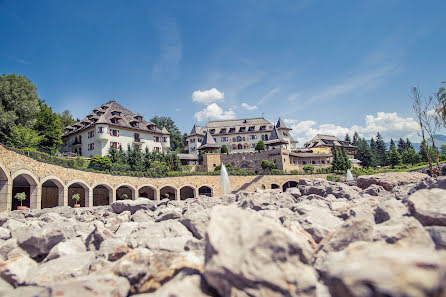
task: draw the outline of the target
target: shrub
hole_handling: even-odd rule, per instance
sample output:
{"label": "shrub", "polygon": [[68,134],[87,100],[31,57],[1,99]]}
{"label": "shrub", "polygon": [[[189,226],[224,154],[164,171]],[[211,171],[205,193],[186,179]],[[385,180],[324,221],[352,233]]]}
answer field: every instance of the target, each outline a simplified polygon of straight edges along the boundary
{"label": "shrub", "polygon": [[127,194],[125,193],[121,195],[121,199],[125,200],[129,198]]}
{"label": "shrub", "polygon": [[313,173],[314,169],[314,166],[308,165],[306,166],[304,166],[303,169],[306,173]]}
{"label": "shrub", "polygon": [[78,193],[74,193],[72,196],[72,198],[76,203],[77,204],[79,202],[80,198],[80,194]]}
{"label": "shrub", "polygon": [[111,168],[112,164],[109,158],[107,157],[102,157],[98,155],[96,155],[92,157],[88,166],[88,168],[92,168],[94,169],[103,171],[108,170]]}
{"label": "shrub", "polygon": [[26,201],[26,196],[25,192],[18,192],[20,193],[15,193],[17,194],[13,197],[16,199],[19,201],[20,201],[20,205],[23,206],[22,204],[25,199]]}

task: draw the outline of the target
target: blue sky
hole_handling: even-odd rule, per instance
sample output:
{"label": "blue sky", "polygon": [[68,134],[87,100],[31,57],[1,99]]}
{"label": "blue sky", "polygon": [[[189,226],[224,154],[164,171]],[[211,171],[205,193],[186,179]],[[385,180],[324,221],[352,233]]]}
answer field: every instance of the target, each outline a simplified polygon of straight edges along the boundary
{"label": "blue sky", "polygon": [[339,135],[356,130],[368,138],[379,130],[387,138],[400,136],[418,140],[416,125],[409,95],[411,86],[418,84],[425,95],[433,94],[446,78],[446,45],[444,16],[446,1],[258,1],[24,1],[0,0],[0,33],[3,42],[0,48],[0,73],[24,74],[37,85],[39,94],[57,112],[69,109],[76,117],[83,117],[92,109],[113,98],[148,119],[155,115],[171,115],[183,132],[189,132],[194,123],[204,124],[207,120],[264,116],[271,121],[280,117],[294,128],[294,136],[302,143],[318,132]]}

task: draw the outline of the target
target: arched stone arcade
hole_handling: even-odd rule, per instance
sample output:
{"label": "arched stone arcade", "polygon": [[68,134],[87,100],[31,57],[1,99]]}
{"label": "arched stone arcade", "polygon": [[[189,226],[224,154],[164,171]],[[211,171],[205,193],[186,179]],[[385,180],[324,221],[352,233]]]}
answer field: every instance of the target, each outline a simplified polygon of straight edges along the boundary
{"label": "arched stone arcade", "polygon": [[[90,190],[88,186],[85,182],[79,181],[75,181],[68,185],[67,200],[68,198],[67,204],[72,207],[76,204],[78,203],[82,207],[86,207],[90,206]],[[76,195],[76,193],[80,194],[80,198],[79,202],[74,201],[72,198],[75,193]]]}
{"label": "arched stone arcade", "polygon": [[41,194],[41,208],[47,208],[56,207],[60,205],[63,205],[64,201],[64,186],[60,180],[60,179],[54,176],[45,178],[42,182],[41,180],[42,185]]}
{"label": "arched stone arcade", "polygon": [[114,193],[113,188],[106,184],[99,184],[93,187],[93,206],[97,206],[108,205],[112,203],[113,201],[113,197]]}
{"label": "arched stone arcade", "polygon": [[11,188],[10,190],[11,185],[9,177],[6,171],[2,165],[0,163],[0,203],[1,209],[10,209],[10,200],[9,198],[11,194]]}
{"label": "arched stone arcade", "polygon": [[[31,208],[38,208],[40,200],[37,179],[30,171],[20,170],[15,174],[13,175],[12,180],[12,194],[10,198],[11,200],[11,209],[16,210],[18,205],[22,205]],[[26,196],[26,200],[21,203],[15,198],[15,194],[24,192]]]}
{"label": "arched stone arcade", "polygon": [[196,195],[196,190],[194,187],[187,185],[185,186],[183,186],[180,190],[180,200],[184,200],[190,198],[194,198]]}
{"label": "arched stone arcade", "polygon": [[[135,200],[136,198],[136,191],[134,187],[130,185],[126,184],[121,184],[123,185],[119,185],[116,190],[116,200],[120,200],[127,199]],[[128,197],[126,198],[125,199],[125,194]]]}
{"label": "arched stone arcade", "polygon": [[156,192],[157,192],[156,188],[154,186],[150,185],[145,185],[141,187],[140,187],[138,191],[138,197],[151,199],[152,200],[156,200],[157,198]]}
{"label": "arched stone arcade", "polygon": [[169,186],[165,186],[160,189],[160,199],[168,198],[168,199],[172,200],[176,200],[177,198],[177,190],[175,187],[168,185]]}
{"label": "arched stone arcade", "polygon": [[198,193],[199,195],[211,197],[213,196],[213,189],[211,187],[204,185],[200,187],[199,186]]}
{"label": "arched stone arcade", "polygon": [[298,185],[297,181],[287,181],[287,182],[283,184],[282,189],[284,193],[288,188],[292,188],[297,187],[297,183]]}

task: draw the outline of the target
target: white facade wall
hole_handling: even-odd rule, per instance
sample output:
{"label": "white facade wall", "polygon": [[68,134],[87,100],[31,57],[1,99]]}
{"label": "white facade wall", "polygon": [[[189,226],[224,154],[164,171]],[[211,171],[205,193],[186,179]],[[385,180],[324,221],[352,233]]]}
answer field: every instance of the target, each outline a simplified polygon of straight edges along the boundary
{"label": "white facade wall", "polygon": [[[133,130],[126,128],[110,126],[106,124],[97,124],[90,128],[63,138],[62,152],[75,152],[75,149],[81,148],[81,155],[85,157],[91,157],[95,155],[106,156],[111,145],[115,142],[124,150],[127,150],[128,146],[132,147],[134,145],[138,145],[143,152],[147,147],[151,153],[152,152],[157,150],[164,153],[170,148],[170,135],[164,135],[137,130]],[[80,135],[82,138],[82,145],[72,146],[72,145]],[[119,131],[119,136],[114,136],[110,134],[110,129]],[[94,131],[94,136],[88,139],[88,132]],[[135,141],[135,133],[139,134],[139,142]],[[103,132],[104,133],[99,133],[101,127]],[[93,144],[94,149],[88,149],[93,147],[90,145]],[[158,136],[159,142],[155,141]]]}

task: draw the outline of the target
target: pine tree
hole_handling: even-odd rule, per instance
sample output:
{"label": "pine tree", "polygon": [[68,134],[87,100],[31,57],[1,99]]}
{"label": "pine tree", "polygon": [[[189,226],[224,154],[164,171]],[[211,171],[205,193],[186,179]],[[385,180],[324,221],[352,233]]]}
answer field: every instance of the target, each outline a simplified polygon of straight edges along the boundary
{"label": "pine tree", "polygon": [[400,154],[401,154],[407,149],[407,145],[405,141],[401,138],[400,138],[397,145],[397,149]]}
{"label": "pine tree", "polygon": [[348,133],[345,135],[345,139],[343,140],[350,142],[351,142],[351,139]]}
{"label": "pine tree", "polygon": [[420,157],[422,162],[426,162],[428,161],[428,157],[427,153],[426,144],[425,142],[422,142],[420,146],[420,152],[419,150]]}
{"label": "pine tree", "polygon": [[414,149],[413,145],[412,144],[408,138],[406,138],[406,143],[405,148],[407,149],[412,148],[410,149]]}
{"label": "pine tree", "polygon": [[355,131],[354,134],[352,142],[352,145],[357,146],[358,146],[360,138],[358,133]]}
{"label": "pine tree", "polygon": [[388,161],[389,163],[392,167],[393,168],[396,166],[401,164],[401,156],[397,150],[395,145],[393,142],[393,145],[391,145],[389,153],[389,159]]}
{"label": "pine tree", "polygon": [[378,131],[376,138],[376,143],[375,156],[377,164],[377,165],[381,166],[385,166],[387,162],[387,154],[386,145],[382,137]]}
{"label": "pine tree", "polygon": [[340,164],[339,155],[337,150],[335,146],[333,144],[332,151],[333,158],[332,161],[332,172],[336,172],[335,173],[340,170]]}
{"label": "pine tree", "polygon": [[370,148],[365,139],[359,139],[358,142],[358,149],[357,160],[358,158],[361,162],[361,165],[366,168],[372,166],[373,156]]}
{"label": "pine tree", "polygon": [[341,149],[342,163],[342,170],[345,171],[346,171],[351,168],[351,161],[350,161],[345,149],[343,145]]}
{"label": "pine tree", "polygon": [[62,142],[61,138],[62,132],[60,120],[56,113],[53,113],[52,109],[45,103],[40,103],[40,110],[36,117],[36,122],[33,128],[43,137],[39,144],[40,148],[50,153],[54,153],[58,151]]}
{"label": "pine tree", "polygon": [[401,155],[402,163],[407,164],[411,164],[413,165],[418,163],[420,158],[413,148],[409,148],[405,150],[404,150],[402,154]]}

